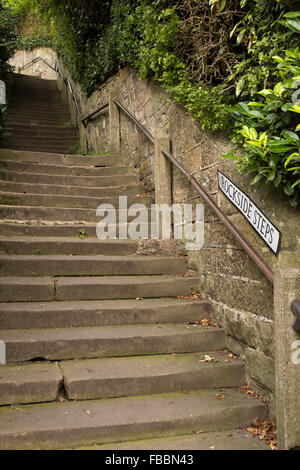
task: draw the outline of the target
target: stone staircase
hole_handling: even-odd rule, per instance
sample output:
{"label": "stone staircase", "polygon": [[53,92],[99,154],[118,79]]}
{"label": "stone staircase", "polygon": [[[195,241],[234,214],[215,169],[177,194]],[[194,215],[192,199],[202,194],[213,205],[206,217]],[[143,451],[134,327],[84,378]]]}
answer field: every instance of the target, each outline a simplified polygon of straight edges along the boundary
{"label": "stone staircase", "polygon": [[[14,74],[11,90],[11,95],[5,139],[2,145],[7,148],[33,151],[63,153],[73,153],[78,151],[78,129],[72,124],[69,110],[67,106],[62,104],[61,95],[55,80],[46,80],[30,76]],[[23,171],[21,166],[18,171]]]}
{"label": "stone staircase", "polygon": [[[0,340],[6,343],[7,364],[0,367],[0,449],[57,449],[61,448],[128,449],[259,449],[265,446],[243,429],[256,418],[264,420],[265,409],[260,401],[240,391],[239,386],[245,384],[245,370],[242,362],[225,351],[225,334],[224,329],[206,325],[202,320],[210,316],[210,304],[203,300],[192,300],[188,297],[197,284],[197,277],[188,268],[186,256],[145,256],[138,254],[139,241],[129,240],[97,240],[96,235],[96,209],[102,202],[117,203],[118,195],[128,195],[129,204],[136,202],[151,203],[149,199],[139,196],[145,191],[131,169],[123,166],[120,156],[75,156],[65,154],[66,144],[54,127],[63,122],[67,113],[63,106],[52,106],[53,130],[39,139],[39,127],[50,129],[48,112],[44,117],[37,100],[48,91],[54,103],[60,98],[54,83],[35,78],[16,76],[16,90],[31,88],[30,98],[18,101],[20,108],[12,108],[19,121],[11,124],[10,149],[0,148],[0,302]],[[24,125],[21,116],[31,115],[31,124]],[[26,126],[35,130],[24,140]],[[23,125],[24,133],[18,134]]]}

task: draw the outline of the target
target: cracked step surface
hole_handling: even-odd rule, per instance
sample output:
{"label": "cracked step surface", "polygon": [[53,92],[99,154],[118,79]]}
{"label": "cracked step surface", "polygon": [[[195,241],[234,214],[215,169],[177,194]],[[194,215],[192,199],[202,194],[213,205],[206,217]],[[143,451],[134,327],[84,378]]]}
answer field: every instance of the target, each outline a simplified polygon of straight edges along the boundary
{"label": "cracked step surface", "polygon": [[28,276],[32,275],[36,277],[41,276],[127,276],[152,275],[183,275],[188,269],[187,261],[185,257],[140,256],[138,255],[124,256],[90,256],[50,255],[0,255],[0,276]]}
{"label": "cracked step surface", "polygon": [[1,339],[6,345],[7,363],[27,361],[34,359],[58,360],[65,359],[80,359],[106,357],[130,356],[177,353],[220,350],[225,348],[225,337],[223,329],[204,327],[190,327],[186,325],[177,324],[167,325],[145,325],[111,326],[87,328],[61,328],[34,330],[36,329],[18,330],[1,330]]}
{"label": "cracked step surface", "polygon": [[214,359],[210,362],[201,362],[204,358],[204,354],[199,353],[189,354],[180,354],[100,359],[73,361],[64,361],[59,364],[63,372],[65,389],[69,399],[78,400],[153,394],[171,392],[195,391],[205,389],[237,387],[245,384],[244,364],[236,358],[229,360],[227,355],[216,352],[210,352],[205,354]]}
{"label": "cracked step surface", "polygon": [[63,378],[62,371],[56,363],[45,362],[38,362],[18,364],[10,365],[12,364],[0,365],[0,405],[24,403],[50,402],[56,400]]}
{"label": "cracked step surface", "polygon": [[18,302],[47,301],[103,300],[126,299],[170,297],[189,296],[192,286],[197,285],[197,279],[160,275],[162,276],[119,276],[105,277],[61,277],[56,280],[50,277],[0,277],[0,301],[5,302]]}
{"label": "cracked step surface", "polygon": [[226,359],[226,355],[215,352],[209,352],[216,362],[204,363],[200,362],[205,355],[201,353],[189,354],[165,355],[83,360],[71,360],[58,363],[42,362],[7,364],[0,367],[0,405],[34,403],[55,401],[58,397],[62,384],[69,400],[81,400],[140,395],[146,395],[162,393],[195,391],[205,389],[237,387],[245,384],[244,364],[237,359]]}

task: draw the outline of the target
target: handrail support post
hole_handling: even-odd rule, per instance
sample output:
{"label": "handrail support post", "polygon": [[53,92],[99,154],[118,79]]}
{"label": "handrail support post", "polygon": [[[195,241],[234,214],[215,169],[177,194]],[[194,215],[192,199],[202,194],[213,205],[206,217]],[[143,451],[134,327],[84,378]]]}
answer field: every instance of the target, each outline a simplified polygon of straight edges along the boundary
{"label": "handrail support post", "polygon": [[120,151],[120,112],[118,106],[114,103],[114,99],[117,99],[117,93],[115,90],[111,90],[109,94],[109,127],[110,143],[110,147],[113,151],[118,152]]}
{"label": "handrail support post", "polygon": [[163,129],[161,128],[156,131],[154,138],[154,167],[155,189],[156,217],[156,225],[159,230],[159,234],[162,234],[162,213],[158,210],[158,205],[165,204],[171,206],[172,202],[171,173],[171,162],[163,155],[162,150],[165,149],[170,150],[170,137],[168,129]]}
{"label": "handrail support post", "polygon": [[291,304],[293,300],[299,296],[300,288],[300,269],[283,267],[278,269],[275,273],[274,294],[274,315],[275,337],[275,357],[276,391],[276,412],[277,428],[278,446],[280,450],[292,449],[300,446],[300,335],[293,328],[293,314],[291,310]]}

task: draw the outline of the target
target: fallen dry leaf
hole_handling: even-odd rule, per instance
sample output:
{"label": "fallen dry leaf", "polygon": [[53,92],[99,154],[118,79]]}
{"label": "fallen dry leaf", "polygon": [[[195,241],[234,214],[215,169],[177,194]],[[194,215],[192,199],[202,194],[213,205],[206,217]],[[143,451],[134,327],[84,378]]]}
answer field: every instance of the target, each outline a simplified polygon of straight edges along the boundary
{"label": "fallen dry leaf", "polygon": [[271,420],[267,420],[260,422],[256,417],[251,426],[247,428],[247,431],[254,435],[258,437],[260,441],[264,441],[268,445],[269,445],[272,450],[277,450],[277,434],[276,427],[275,423]]}
{"label": "fallen dry leaf", "polygon": [[217,399],[221,400],[225,399],[225,395],[224,394],[220,395],[216,394]]}

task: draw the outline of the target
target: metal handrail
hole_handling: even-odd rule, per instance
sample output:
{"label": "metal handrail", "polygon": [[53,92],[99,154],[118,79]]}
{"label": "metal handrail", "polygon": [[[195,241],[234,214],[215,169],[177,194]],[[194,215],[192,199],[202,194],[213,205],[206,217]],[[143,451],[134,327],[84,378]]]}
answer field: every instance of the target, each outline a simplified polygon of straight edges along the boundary
{"label": "metal handrail", "polygon": [[[274,273],[268,265],[228,218],[206,191],[197,181],[177,160],[169,151],[162,149],[163,155],[183,174],[218,217],[226,226],[234,237],[271,283],[274,284]],[[154,138],[144,127],[118,100],[114,99],[113,101],[135,124],[147,137],[154,145]]]}
{"label": "metal handrail", "polygon": [[294,300],[291,304],[291,309],[295,317],[295,321],[293,325],[293,330],[299,333],[300,333],[300,300]]}
{"label": "metal handrail", "polygon": [[73,100],[74,100],[75,105],[78,116],[80,116],[82,113],[76,96],[74,92],[71,84],[68,78],[64,77],[63,73],[60,68],[56,63],[55,65],[55,71],[59,73],[59,74],[67,85],[68,87]]}
{"label": "metal handrail", "polygon": [[57,70],[49,64],[45,59],[39,56],[40,57],[37,57],[33,59],[29,62],[25,64],[21,67],[20,68],[19,70],[21,71],[23,70],[30,65],[40,60],[44,62],[48,67],[55,71]]}
{"label": "metal handrail", "polygon": [[108,107],[109,107],[109,103],[108,103],[98,108],[94,111],[88,115],[83,118],[82,121],[83,125],[86,127],[87,122],[93,117],[97,114],[99,113]]}

